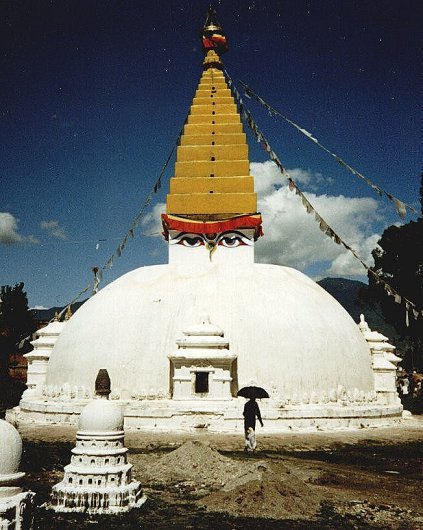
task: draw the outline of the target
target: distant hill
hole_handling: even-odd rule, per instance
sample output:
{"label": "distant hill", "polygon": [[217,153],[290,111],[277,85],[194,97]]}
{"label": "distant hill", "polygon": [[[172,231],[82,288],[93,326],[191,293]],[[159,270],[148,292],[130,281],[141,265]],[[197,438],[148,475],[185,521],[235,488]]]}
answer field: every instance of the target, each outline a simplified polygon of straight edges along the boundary
{"label": "distant hill", "polygon": [[382,333],[393,341],[397,334],[394,328],[386,322],[378,306],[368,301],[368,286],[363,282],[341,278],[325,278],[317,282],[317,283],[336,299],[346,310],[357,324],[360,320],[360,314],[364,314],[365,318],[371,329]]}
{"label": "distant hill", "polygon": [[[32,313],[35,320],[40,323],[46,323],[52,320],[57,312],[58,314],[67,306],[59,307],[56,306],[51,308],[45,309],[30,309]],[[79,307],[84,304],[86,300],[75,303],[71,305],[71,310],[72,314],[76,312]]]}

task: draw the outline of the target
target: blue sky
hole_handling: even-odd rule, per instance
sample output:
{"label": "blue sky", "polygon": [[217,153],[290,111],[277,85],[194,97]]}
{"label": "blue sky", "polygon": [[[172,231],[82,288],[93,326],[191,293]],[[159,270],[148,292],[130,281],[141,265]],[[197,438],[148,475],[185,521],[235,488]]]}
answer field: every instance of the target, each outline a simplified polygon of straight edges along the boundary
{"label": "blue sky", "polygon": [[[130,226],[156,179],[178,135],[200,77],[202,56],[199,35],[209,3],[204,1],[72,1],[33,2],[19,1],[1,3],[0,194],[0,285],[24,282],[31,306],[66,305],[92,278],[91,267],[104,265]],[[322,142],[382,188],[418,209],[421,164],[422,94],[421,3],[417,1],[318,0],[262,1],[221,0],[214,3],[229,40],[229,51],[224,57],[225,66],[237,85],[240,78],[272,105],[308,130]],[[338,166],[335,161],[281,120],[270,116],[254,101],[246,100],[249,109],[285,166],[291,170],[320,213],[370,262],[370,251],[385,227],[400,220],[388,200],[379,200],[370,188]],[[296,267],[316,278],[329,274],[365,278],[329,239],[323,243],[312,219],[279,182],[279,176],[253,138],[249,136],[250,152],[265,220],[265,236],[257,249],[259,259]],[[159,236],[157,219],[165,197],[173,162],[144,222],[110,271],[105,273],[102,286],[135,267],[166,262],[167,248]]]}

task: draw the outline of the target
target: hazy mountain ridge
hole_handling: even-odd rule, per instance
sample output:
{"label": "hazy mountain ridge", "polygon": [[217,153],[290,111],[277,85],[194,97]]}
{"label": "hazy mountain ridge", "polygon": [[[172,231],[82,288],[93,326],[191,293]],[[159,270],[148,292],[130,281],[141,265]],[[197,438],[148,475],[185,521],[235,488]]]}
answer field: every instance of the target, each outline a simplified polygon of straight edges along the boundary
{"label": "hazy mountain ridge", "polygon": [[360,314],[364,314],[366,320],[372,330],[378,331],[384,334],[391,340],[396,336],[396,332],[394,328],[386,322],[380,309],[377,304],[369,301],[368,292],[368,285],[359,281],[342,278],[332,278],[328,277],[316,282],[337,300],[346,310],[357,324],[360,322]]}

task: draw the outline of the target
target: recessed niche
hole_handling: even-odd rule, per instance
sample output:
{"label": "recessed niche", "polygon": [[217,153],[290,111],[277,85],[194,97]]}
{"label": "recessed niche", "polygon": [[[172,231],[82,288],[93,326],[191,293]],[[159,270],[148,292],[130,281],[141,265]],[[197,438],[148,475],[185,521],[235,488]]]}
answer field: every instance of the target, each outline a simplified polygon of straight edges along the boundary
{"label": "recessed niche", "polygon": [[195,393],[208,393],[209,391],[209,372],[196,372],[195,375]]}

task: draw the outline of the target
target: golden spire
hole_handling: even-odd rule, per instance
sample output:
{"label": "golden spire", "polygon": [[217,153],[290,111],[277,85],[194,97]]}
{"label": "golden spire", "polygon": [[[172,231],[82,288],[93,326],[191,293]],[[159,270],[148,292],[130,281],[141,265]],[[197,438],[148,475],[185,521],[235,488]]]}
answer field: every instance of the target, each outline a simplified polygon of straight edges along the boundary
{"label": "golden spire", "polygon": [[246,138],[236,104],[224,76],[219,54],[226,50],[226,39],[213,11],[209,11],[203,31],[203,46],[206,56],[204,61],[205,65],[177,151],[174,176],[170,180],[170,192],[167,196],[166,214],[196,221],[218,221],[235,217],[257,215],[257,202],[253,178],[249,173],[250,166]]}

